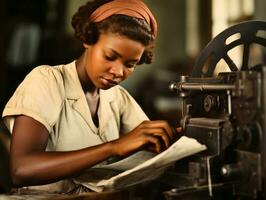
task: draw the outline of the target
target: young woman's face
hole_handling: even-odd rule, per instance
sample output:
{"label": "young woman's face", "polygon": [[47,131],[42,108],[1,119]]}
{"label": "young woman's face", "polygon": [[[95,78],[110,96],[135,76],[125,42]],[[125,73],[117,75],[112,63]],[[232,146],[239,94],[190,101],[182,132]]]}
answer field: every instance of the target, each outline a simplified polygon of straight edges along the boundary
{"label": "young woman's face", "polygon": [[84,44],[86,51],[86,71],[89,78],[96,88],[107,89],[112,87],[118,84],[124,80],[130,75],[131,75],[140,59],[144,51],[145,47],[140,43],[123,36],[117,34],[107,33],[105,34],[101,34],[97,43],[92,45]]}

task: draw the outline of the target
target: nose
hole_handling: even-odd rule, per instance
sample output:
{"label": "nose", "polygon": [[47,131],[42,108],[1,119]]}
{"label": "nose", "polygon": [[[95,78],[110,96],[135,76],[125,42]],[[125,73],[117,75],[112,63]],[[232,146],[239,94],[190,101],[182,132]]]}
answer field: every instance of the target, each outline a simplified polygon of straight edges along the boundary
{"label": "nose", "polygon": [[124,68],[123,64],[117,62],[110,68],[110,72],[113,76],[114,75],[115,78],[119,78],[124,76]]}

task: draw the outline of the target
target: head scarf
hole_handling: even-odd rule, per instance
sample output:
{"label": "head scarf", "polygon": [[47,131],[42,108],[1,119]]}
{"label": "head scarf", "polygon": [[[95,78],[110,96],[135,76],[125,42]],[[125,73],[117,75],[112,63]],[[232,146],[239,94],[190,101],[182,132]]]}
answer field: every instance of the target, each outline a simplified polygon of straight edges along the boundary
{"label": "head scarf", "polygon": [[105,4],[104,4],[95,10],[91,15],[89,19],[93,22],[100,22],[114,14],[121,14],[142,19],[144,19],[148,24],[149,25],[154,36],[155,38],[157,35],[157,22],[155,18],[152,13],[147,6],[142,0],[114,0]]}

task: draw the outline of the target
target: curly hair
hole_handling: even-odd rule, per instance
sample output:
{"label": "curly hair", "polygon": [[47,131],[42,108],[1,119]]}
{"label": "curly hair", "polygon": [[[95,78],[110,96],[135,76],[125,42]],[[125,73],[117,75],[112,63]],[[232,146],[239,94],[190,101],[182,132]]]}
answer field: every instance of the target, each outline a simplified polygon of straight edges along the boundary
{"label": "curly hair", "polygon": [[95,0],[93,1],[88,1],[85,5],[80,7],[77,12],[73,15],[72,20],[72,26],[75,31],[75,36],[79,39],[84,43],[89,44],[95,44],[98,40],[101,33],[105,33],[109,32],[121,35],[138,42],[142,43],[146,47],[144,52],[138,64],[142,64],[144,63],[148,64],[152,63],[153,57],[153,45],[155,39],[148,24],[147,24],[145,20],[124,15],[118,14],[113,15],[102,21],[94,23],[89,21],[89,17],[96,9],[102,5],[113,0]]}

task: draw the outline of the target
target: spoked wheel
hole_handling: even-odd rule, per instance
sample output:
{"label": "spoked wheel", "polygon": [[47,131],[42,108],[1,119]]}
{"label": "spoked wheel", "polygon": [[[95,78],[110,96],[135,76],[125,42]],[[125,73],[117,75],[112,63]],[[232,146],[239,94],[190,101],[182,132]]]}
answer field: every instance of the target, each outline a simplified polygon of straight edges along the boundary
{"label": "spoked wheel", "polygon": [[[266,47],[266,38],[265,34],[266,28],[266,21],[259,21],[256,20],[252,21],[248,21],[240,23],[236,25],[231,26],[219,34],[206,46],[198,57],[195,63],[195,66],[192,73],[192,77],[209,77],[213,76],[218,63],[223,59],[230,71],[249,70],[251,66],[249,66],[249,62],[251,46],[252,44],[256,44]],[[238,66],[234,60],[229,56],[228,52],[236,47],[241,45],[243,46],[242,65]],[[231,42],[228,42],[228,38],[235,35],[239,37]],[[259,34],[260,33],[264,33],[264,36]]]}

